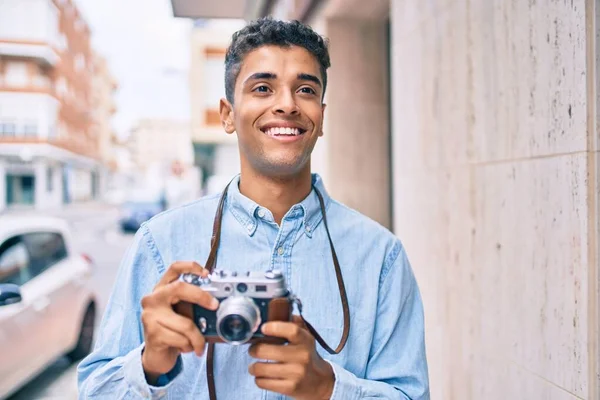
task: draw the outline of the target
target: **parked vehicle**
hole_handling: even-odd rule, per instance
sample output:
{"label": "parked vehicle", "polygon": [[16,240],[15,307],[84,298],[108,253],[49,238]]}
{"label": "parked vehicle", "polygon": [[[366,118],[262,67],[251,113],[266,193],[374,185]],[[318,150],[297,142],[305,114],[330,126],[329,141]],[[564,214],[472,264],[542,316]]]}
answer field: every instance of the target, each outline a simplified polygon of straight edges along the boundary
{"label": "parked vehicle", "polygon": [[57,218],[34,216],[0,216],[0,359],[0,400],[13,393],[64,354],[73,361],[81,359],[91,351],[96,317],[96,302],[94,293],[89,281],[93,267],[90,257],[75,252],[67,222]]}
{"label": "parked vehicle", "polygon": [[130,194],[127,201],[121,207],[119,223],[123,232],[135,232],[140,228],[141,224],[161,212],[165,210],[166,207],[164,198],[161,195],[161,193],[155,193],[147,191],[135,191]]}

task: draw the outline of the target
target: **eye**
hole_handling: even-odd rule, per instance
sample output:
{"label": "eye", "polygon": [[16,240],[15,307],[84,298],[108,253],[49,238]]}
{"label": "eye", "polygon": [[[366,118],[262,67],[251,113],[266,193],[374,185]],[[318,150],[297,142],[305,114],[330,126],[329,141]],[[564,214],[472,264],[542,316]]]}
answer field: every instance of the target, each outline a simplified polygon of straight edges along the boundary
{"label": "eye", "polygon": [[264,85],[260,85],[253,89],[253,92],[267,93],[271,90],[270,89],[268,86]]}
{"label": "eye", "polygon": [[302,87],[300,90],[301,93],[312,94],[316,94],[315,90],[310,87]]}

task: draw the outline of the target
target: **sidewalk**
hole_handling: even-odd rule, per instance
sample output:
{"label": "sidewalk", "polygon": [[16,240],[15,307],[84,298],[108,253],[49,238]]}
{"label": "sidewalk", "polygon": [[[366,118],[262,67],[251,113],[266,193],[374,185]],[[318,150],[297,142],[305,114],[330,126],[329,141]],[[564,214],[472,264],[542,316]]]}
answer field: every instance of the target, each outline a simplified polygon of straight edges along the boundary
{"label": "sidewalk", "polygon": [[97,201],[86,201],[88,202],[69,203],[58,208],[44,209],[36,209],[32,207],[11,207],[0,212],[0,215],[36,215],[51,216],[68,219],[72,219],[78,216],[94,214],[105,211],[111,211],[116,209],[116,206]]}
{"label": "sidewalk", "polygon": [[37,213],[69,219],[82,215],[86,215],[89,216],[90,214],[110,211],[114,211],[117,207],[109,204],[98,201],[89,201],[87,202],[83,202],[67,204],[60,208],[48,210],[35,211]]}

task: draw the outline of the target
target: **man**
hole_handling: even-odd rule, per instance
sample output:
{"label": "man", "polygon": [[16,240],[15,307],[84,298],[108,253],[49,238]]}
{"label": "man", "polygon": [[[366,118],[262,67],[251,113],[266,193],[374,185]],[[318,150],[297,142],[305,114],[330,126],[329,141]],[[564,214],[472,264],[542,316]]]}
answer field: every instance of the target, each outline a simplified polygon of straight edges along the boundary
{"label": "man", "polygon": [[[262,19],[251,23],[234,35],[226,56],[226,98],[220,102],[221,121],[227,134],[237,133],[242,172],[229,186],[222,219],[222,231],[218,259],[219,268],[237,271],[263,271],[276,268],[283,272],[289,287],[303,302],[304,315],[330,346],[339,342],[343,329],[342,306],[325,225],[327,221],[345,284],[350,314],[350,333],[345,348],[337,355],[326,354],[298,318],[291,322],[265,323],[264,334],[286,339],[289,344],[216,345],[214,356],[214,379],[218,399],[279,399],[285,396],[300,399],[429,399],[427,367],[424,343],[423,311],[419,291],[405,252],[399,240],[383,227],[329,197],[319,176],[311,174],[310,156],[317,139],[323,135],[324,97],[330,60],[324,39],[301,23]],[[141,227],[124,259],[104,317],[95,349],[79,366],[80,398],[137,398],[208,399],[204,337],[190,320],[174,312],[172,305],[184,300],[215,310],[219,302],[198,287],[176,280],[184,272],[206,275],[201,265],[209,254],[213,220],[220,196],[216,195],[164,213]],[[327,217],[325,221],[317,193],[322,194]]]}

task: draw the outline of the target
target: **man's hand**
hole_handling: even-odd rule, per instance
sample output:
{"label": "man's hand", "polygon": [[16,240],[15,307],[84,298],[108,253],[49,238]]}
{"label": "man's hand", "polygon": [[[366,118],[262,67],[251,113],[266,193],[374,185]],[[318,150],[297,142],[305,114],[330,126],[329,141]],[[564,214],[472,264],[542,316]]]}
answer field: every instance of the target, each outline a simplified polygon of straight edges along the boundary
{"label": "man's hand", "polygon": [[144,332],[145,346],[142,356],[142,364],[147,380],[150,384],[155,384],[159,376],[172,370],[180,353],[185,353],[193,351],[198,355],[203,355],[205,344],[205,339],[193,322],[193,321],[174,312],[173,305],[181,301],[197,304],[205,308],[213,310],[217,309],[219,304],[217,300],[208,293],[193,285],[177,280],[182,273],[192,273],[206,277],[209,272],[194,262],[175,262],[168,269],[155,287],[152,293],[142,298],[141,304],[143,309],[141,317]]}
{"label": "man's hand", "polygon": [[293,322],[270,322],[264,324],[262,331],[265,335],[284,338],[288,340],[288,345],[255,344],[250,347],[249,354],[255,358],[274,362],[275,363],[256,362],[249,367],[250,374],[254,376],[257,386],[263,389],[275,392],[301,400],[313,400],[330,399],[333,391],[335,379],[331,365],[321,358],[316,351],[314,338],[305,327],[299,316],[293,316]]}

